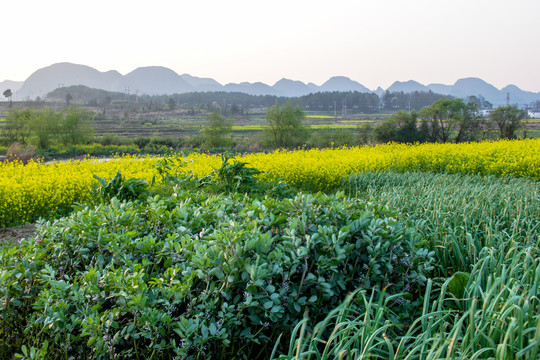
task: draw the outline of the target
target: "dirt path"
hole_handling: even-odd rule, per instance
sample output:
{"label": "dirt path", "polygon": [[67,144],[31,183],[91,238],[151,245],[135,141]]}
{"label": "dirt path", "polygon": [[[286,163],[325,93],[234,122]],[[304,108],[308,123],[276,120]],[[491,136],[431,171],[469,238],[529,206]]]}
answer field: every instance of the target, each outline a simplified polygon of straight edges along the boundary
{"label": "dirt path", "polygon": [[28,238],[33,237],[36,233],[36,228],[34,224],[28,224],[12,228],[4,228],[0,229],[0,244],[5,242],[9,242],[17,244],[24,238]]}

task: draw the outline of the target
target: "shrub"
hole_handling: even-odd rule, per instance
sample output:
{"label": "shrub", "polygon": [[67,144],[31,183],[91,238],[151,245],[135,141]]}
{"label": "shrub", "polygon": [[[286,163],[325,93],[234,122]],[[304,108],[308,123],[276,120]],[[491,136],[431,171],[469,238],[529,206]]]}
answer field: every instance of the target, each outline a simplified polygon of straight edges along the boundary
{"label": "shrub", "polygon": [[120,145],[121,143],[121,141],[117,134],[104,134],[100,140],[101,145],[105,146],[114,145]]}
{"label": "shrub", "polygon": [[37,237],[18,249],[0,256],[0,278],[4,300],[1,304],[2,356],[8,358],[26,346],[48,340],[47,358],[53,359],[75,356],[87,358],[167,358],[218,359],[231,358],[266,359],[279,334],[284,340],[307,311],[316,320],[322,319],[352,291],[361,287],[369,293],[375,287],[385,287],[388,294],[405,293],[415,296],[421,293],[431,266],[433,254],[417,246],[412,232],[394,219],[391,212],[337,195],[299,195],[293,199],[277,200],[269,198],[255,200],[238,194],[233,196],[178,193],[168,199],[150,198],[147,203],[113,201],[96,209],[86,208],[55,223],[46,223]]}
{"label": "shrub", "polygon": [[143,149],[150,143],[151,139],[146,137],[138,137],[134,139],[133,143],[138,146],[141,150]]}

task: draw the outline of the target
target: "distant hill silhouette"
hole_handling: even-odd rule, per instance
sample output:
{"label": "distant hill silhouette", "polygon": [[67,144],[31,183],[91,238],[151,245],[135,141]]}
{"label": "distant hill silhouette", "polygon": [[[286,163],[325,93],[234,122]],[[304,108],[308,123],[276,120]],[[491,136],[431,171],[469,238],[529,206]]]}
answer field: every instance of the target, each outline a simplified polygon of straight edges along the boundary
{"label": "distant hill silhouette", "polygon": [[127,74],[123,75],[116,71],[101,72],[88,66],[69,63],[58,63],[47,67],[37,70],[22,83],[5,81],[0,84],[0,90],[11,88],[14,93],[14,100],[34,99],[38,96],[42,97],[56,88],[77,85],[82,85],[97,89],[101,89],[109,91],[156,95],[179,93],[217,91],[240,92],[252,95],[270,95],[290,97],[297,97],[318,92],[342,92],[353,91],[382,94],[387,91],[408,93],[417,91],[422,92],[430,91],[440,94],[463,98],[470,96],[484,97],[488,101],[495,105],[505,104],[507,92],[510,96],[510,103],[527,104],[540,100],[540,93],[524,91],[513,85],[509,85],[500,90],[479,78],[471,78],[459,79],[454,85],[436,84],[423,85],[413,80],[404,82],[396,81],[386,91],[380,87],[373,91],[358,82],[344,76],[334,76],[320,86],[313,83],[305,83],[288,79],[281,79],[272,86],[259,82],[251,83],[247,82],[222,84],[211,78],[200,78],[187,74],[179,75],[169,68],[157,66],[141,67]]}
{"label": "distant hill silhouette", "polygon": [[[16,81],[6,80],[1,82],[0,83],[0,96],[2,95],[5,90],[9,89],[14,93],[18,91],[24,83],[21,81]],[[5,100],[3,99],[0,98],[1,100]]]}
{"label": "distant hill silhouette", "polygon": [[418,91],[421,92],[427,92],[431,90],[428,87],[417,82],[412,80],[408,80],[410,81],[403,82],[397,81],[392,84],[387,90],[387,91],[392,92],[402,92],[406,93]]}
{"label": "distant hill silhouette", "polygon": [[313,88],[300,81],[296,81],[288,79],[283,78],[277,82],[271,87],[278,91],[282,94],[286,94],[286,96],[299,97],[314,92]]}

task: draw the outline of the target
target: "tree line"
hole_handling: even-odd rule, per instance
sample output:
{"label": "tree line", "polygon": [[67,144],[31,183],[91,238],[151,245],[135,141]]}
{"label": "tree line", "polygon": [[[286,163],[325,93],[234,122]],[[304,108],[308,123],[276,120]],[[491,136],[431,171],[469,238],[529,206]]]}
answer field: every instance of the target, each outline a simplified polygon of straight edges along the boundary
{"label": "tree line", "polygon": [[32,143],[41,149],[47,149],[50,145],[55,144],[72,145],[83,144],[91,140],[94,131],[91,122],[91,115],[88,111],[77,105],[73,105],[61,111],[56,111],[46,108],[39,110],[35,110],[28,108],[15,108],[8,113],[2,127],[2,136],[1,141],[6,145],[17,143],[24,145]]}
{"label": "tree line", "polygon": [[516,139],[516,131],[523,125],[523,120],[527,118],[527,113],[514,106],[501,106],[492,111],[489,118],[485,119],[479,111],[478,104],[473,101],[466,103],[461,99],[440,99],[418,111],[414,110],[409,111],[401,110],[395,113],[391,117],[374,128],[374,138],[380,142],[388,142],[392,141],[404,143],[427,142],[436,142],[440,143],[476,141],[482,139],[483,133],[495,129],[501,139]]}
{"label": "tree line", "polygon": [[[442,98],[420,110],[398,111],[373,129],[373,136],[377,142],[399,142],[403,143],[432,142],[438,143],[475,141],[484,139],[486,131],[497,130],[500,139],[516,139],[516,132],[522,125],[527,113],[514,106],[502,106],[493,110],[489,118],[485,119],[478,110],[478,105],[474,102],[465,103],[462,99],[450,99]],[[92,140],[93,131],[90,112],[77,105],[73,105],[61,111],[56,111],[46,108],[39,110],[24,108],[16,108],[9,112],[2,126],[2,141],[6,146],[17,142],[23,145],[32,144],[41,149],[46,149],[55,144],[70,145],[84,144]],[[297,103],[295,107],[289,101],[282,105],[276,103],[266,109],[265,126],[260,140],[265,148],[290,148],[306,144],[313,134],[306,122],[306,111]],[[203,145],[207,149],[232,147],[232,119],[226,118],[219,108],[208,116],[201,133]]]}
{"label": "tree line", "polygon": [[363,93],[355,91],[339,92],[323,92],[313,93],[299,97],[289,97],[270,95],[253,95],[237,92],[196,92],[167,95],[141,95],[107,91],[79,85],[56,89],[48,94],[46,98],[64,101],[70,99],[87,106],[107,108],[114,105],[121,106],[128,104],[137,111],[172,110],[180,106],[213,109],[218,105],[224,111],[229,108],[236,108],[238,113],[254,108],[267,108],[276,104],[285,105],[289,100],[293,103],[298,103],[300,107],[308,111],[319,111],[334,112],[338,115],[346,114],[377,113],[382,111],[417,110],[430,105],[437,100],[451,97],[431,92],[414,92],[410,93],[398,92],[386,92],[380,96],[374,93]]}

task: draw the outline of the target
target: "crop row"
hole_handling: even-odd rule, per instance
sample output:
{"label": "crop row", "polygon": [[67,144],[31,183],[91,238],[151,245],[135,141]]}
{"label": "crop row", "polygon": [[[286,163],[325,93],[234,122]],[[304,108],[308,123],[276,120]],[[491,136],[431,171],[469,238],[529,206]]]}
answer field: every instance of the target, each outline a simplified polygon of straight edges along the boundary
{"label": "crop row", "polygon": [[[279,150],[268,154],[262,153],[243,155],[237,159],[263,172],[260,176],[267,180],[282,179],[289,184],[308,191],[333,191],[341,186],[343,178],[355,173],[386,170],[476,174],[485,175],[527,177],[534,180],[540,180],[540,140],[531,139],[516,141],[503,141],[457,144],[425,144],[413,145],[393,144],[333,149],[313,149]],[[89,201],[91,187],[97,184],[92,174],[111,179],[119,169],[125,178],[140,178],[149,181],[157,174],[154,164],[160,158],[125,156],[107,162],[93,159],[47,164],[32,162],[26,165],[15,162],[0,164],[0,227],[32,221],[39,217],[52,217],[70,211],[72,203]],[[178,156],[174,159],[180,166],[180,174],[204,176],[221,165],[220,156],[196,153],[185,157]]]}

